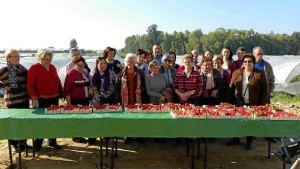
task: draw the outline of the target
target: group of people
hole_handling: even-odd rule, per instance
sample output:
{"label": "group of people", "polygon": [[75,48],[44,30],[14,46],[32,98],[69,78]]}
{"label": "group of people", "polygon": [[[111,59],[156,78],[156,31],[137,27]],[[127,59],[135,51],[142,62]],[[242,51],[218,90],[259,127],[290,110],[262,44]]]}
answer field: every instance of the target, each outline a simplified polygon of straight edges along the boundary
{"label": "group of people", "polygon": [[[45,108],[59,104],[59,99],[64,95],[67,105],[92,105],[108,103],[113,104],[119,103],[124,105],[148,103],[157,104],[172,102],[184,104],[189,103],[197,105],[216,105],[222,102],[228,102],[239,106],[246,105],[264,105],[270,102],[270,95],[274,88],[274,75],[271,65],[263,59],[263,49],[259,46],[254,48],[252,54],[245,54],[245,49],[241,47],[237,49],[237,60],[233,62],[233,51],[228,47],[223,48],[219,56],[214,56],[213,52],[209,50],[204,52],[202,58],[198,59],[199,54],[197,50],[190,51],[191,53],[183,55],[181,65],[176,64],[176,53],[171,51],[162,56],[160,45],[154,45],[152,52],[139,49],[134,53],[128,53],[124,60],[125,65],[114,59],[117,50],[108,46],[103,52],[103,56],[97,57],[94,70],[90,70],[85,60],[81,55],[79,50],[75,48],[70,49],[70,55],[72,60],[66,67],[67,74],[66,75],[64,85],[62,85],[55,66],[51,63],[53,56],[52,51],[45,49],[38,50],[37,55],[38,62],[32,65],[28,70],[20,64],[20,56],[18,50],[14,49],[10,49],[6,50],[4,55],[8,65],[0,69],[0,86],[5,89],[4,99],[6,108],[29,108],[29,102],[31,99],[33,108]],[[94,138],[73,138],[73,141],[80,142],[87,142],[92,145],[97,139]],[[33,145],[38,152],[42,147],[43,139],[35,139]],[[60,148],[54,137],[49,140],[49,145],[56,149]],[[17,141],[13,140],[8,140],[14,150],[24,149],[18,146]],[[234,138],[227,143],[231,145],[239,144],[239,138]],[[251,149],[252,137],[247,137],[247,149]],[[26,140],[23,140],[23,144],[26,144]]]}

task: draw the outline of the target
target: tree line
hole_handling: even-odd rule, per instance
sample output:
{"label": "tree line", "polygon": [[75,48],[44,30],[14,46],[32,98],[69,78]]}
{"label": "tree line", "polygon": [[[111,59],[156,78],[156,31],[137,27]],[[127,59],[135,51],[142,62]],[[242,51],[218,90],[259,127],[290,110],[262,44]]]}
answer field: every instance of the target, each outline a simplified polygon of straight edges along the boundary
{"label": "tree line", "polygon": [[173,51],[177,54],[181,55],[186,53],[190,53],[193,49],[197,49],[201,54],[207,50],[211,50],[215,54],[219,54],[222,48],[228,46],[234,51],[239,47],[244,47],[246,50],[246,52],[252,53],[252,49],[257,46],[261,46],[264,50],[264,54],[271,55],[300,55],[300,32],[294,32],[290,35],[286,34],[276,34],[272,31],[269,33],[264,34],[256,32],[253,29],[247,30],[229,29],[219,28],[214,31],[207,34],[204,34],[201,29],[197,29],[191,32],[187,31],[183,32],[179,32],[175,31],[171,34],[164,32],[158,30],[156,23],[147,28],[146,34],[140,35],[134,35],[130,36],[125,39],[125,48],[122,50],[127,53],[136,51],[139,48],[151,51],[154,44],[160,44],[162,49],[163,53],[167,53],[169,51]]}

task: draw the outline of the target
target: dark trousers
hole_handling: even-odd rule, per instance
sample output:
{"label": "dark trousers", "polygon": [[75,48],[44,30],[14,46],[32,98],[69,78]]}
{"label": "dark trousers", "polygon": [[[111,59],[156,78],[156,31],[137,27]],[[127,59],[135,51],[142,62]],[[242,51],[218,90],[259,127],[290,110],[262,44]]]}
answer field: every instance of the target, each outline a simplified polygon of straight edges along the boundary
{"label": "dark trousers", "polygon": [[[40,98],[38,99],[39,103],[39,108],[47,108],[51,106],[52,105],[57,105],[59,104],[58,97],[54,97],[56,98],[50,98],[44,99],[46,98]],[[33,145],[38,148],[40,148],[42,145],[44,139],[35,139]],[[50,146],[56,145],[57,143],[55,138],[50,138],[48,142]]]}
{"label": "dark trousers", "polygon": [[[29,100],[18,104],[14,104],[13,106],[7,108],[29,108]],[[8,140],[11,145],[15,147],[19,146],[18,145],[18,140]],[[27,141],[28,140],[20,140],[21,142],[21,144],[25,145]]]}
{"label": "dark trousers", "polygon": [[[255,137],[252,136],[247,136],[246,139],[247,144],[248,143],[252,143],[253,142],[253,138]],[[239,142],[239,138],[238,137],[234,137],[233,140],[237,142]]]}
{"label": "dark trousers", "polygon": [[88,106],[89,104],[89,99],[87,98],[85,99],[72,99],[70,100],[72,105],[79,105]]}

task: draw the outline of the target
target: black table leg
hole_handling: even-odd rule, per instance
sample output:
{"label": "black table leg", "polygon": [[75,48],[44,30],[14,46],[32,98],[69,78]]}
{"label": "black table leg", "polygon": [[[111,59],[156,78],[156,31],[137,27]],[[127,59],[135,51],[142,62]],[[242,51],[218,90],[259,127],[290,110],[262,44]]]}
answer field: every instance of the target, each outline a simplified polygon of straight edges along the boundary
{"label": "black table leg", "polygon": [[25,142],[25,157],[28,157],[28,150],[27,139]]}
{"label": "black table leg", "polygon": [[116,136],[115,141],[115,158],[117,158],[117,154],[118,146],[118,138]]}
{"label": "black table leg", "polygon": [[10,164],[11,162],[10,168],[14,169],[13,168],[13,164],[12,153],[10,141],[8,139],[8,146],[9,152]]}
{"label": "black table leg", "polygon": [[192,152],[191,156],[192,160],[191,161],[191,168],[194,169],[195,167],[195,161],[194,163],[195,159],[195,151],[194,153],[195,149],[195,140],[193,137],[192,142],[192,150],[191,154]]}
{"label": "black table leg", "polygon": [[188,157],[189,155],[189,139],[188,138],[184,139],[186,140],[186,151]]}
{"label": "black table leg", "polygon": [[207,167],[207,151],[208,153],[207,149],[208,151],[207,144],[207,140],[205,137],[204,142],[204,147],[205,145],[204,152],[204,169],[208,168]]}
{"label": "black table leg", "polygon": [[111,141],[112,139],[112,144],[111,151],[112,155],[111,153],[111,167],[109,168],[113,169],[114,167],[114,147],[115,143],[114,140],[116,139],[112,138]]}
{"label": "black table leg", "polygon": [[102,149],[103,145],[103,139],[104,138],[100,137],[100,146],[99,144],[100,148],[100,167],[98,168],[103,169],[103,153]]}
{"label": "black table leg", "polygon": [[18,164],[18,169],[22,169],[22,168],[21,159],[22,161],[21,154],[21,142],[22,141],[18,140],[18,153],[19,157]]}
{"label": "black table leg", "polygon": [[270,158],[271,150],[271,138],[269,138],[268,141],[268,153],[267,157]]}
{"label": "black table leg", "polygon": [[200,143],[201,139],[199,137],[197,140],[197,157],[195,158],[200,159]]}
{"label": "black table leg", "polygon": [[32,149],[33,153],[33,158],[35,158],[35,149],[36,151],[35,147],[36,148],[34,143],[35,139],[32,139],[32,147],[33,151]]}

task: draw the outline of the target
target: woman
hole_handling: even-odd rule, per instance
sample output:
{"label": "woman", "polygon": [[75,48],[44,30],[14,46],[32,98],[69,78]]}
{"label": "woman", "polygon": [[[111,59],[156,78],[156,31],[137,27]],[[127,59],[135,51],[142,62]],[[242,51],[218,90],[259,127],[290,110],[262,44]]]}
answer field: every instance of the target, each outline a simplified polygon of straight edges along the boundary
{"label": "woman", "polygon": [[172,86],[174,79],[176,75],[177,71],[175,68],[170,65],[171,61],[171,57],[165,54],[164,56],[163,54],[162,61],[161,59],[162,64],[159,69],[159,71],[160,73],[165,75],[168,83],[168,85]]}
{"label": "woman", "polygon": [[232,73],[236,70],[236,65],[234,61],[233,63],[233,54],[232,50],[228,47],[224,47],[221,52],[220,56],[221,56],[223,61],[222,68],[225,69],[232,77]]}
{"label": "woman", "polygon": [[137,59],[136,55],[132,53],[128,53],[124,59],[126,66],[118,76],[116,81],[115,90],[114,95],[115,93],[115,99],[116,103],[120,103],[123,105],[130,105],[146,103],[148,99],[147,97],[148,97],[145,90],[145,77],[143,71],[139,69],[135,66]]}
{"label": "woman", "polygon": [[199,105],[199,97],[203,90],[203,83],[202,76],[196,71],[192,69],[193,63],[193,56],[189,54],[185,54],[182,59],[184,67],[184,69],[176,74],[173,84],[173,89],[175,92],[180,103],[191,103],[197,105]]}
{"label": "woman", "polygon": [[106,47],[108,48],[104,49],[103,54],[104,58],[106,58],[108,70],[109,69],[114,71],[117,76],[122,69],[123,69],[121,64],[118,60],[114,60],[114,58],[116,54],[116,49],[110,47]]}
{"label": "woman", "polygon": [[108,69],[106,59],[103,57],[98,57],[96,60],[96,66],[94,72],[93,70],[92,79],[92,83],[91,83],[93,88],[94,94],[93,100],[93,104],[103,104],[105,103],[114,104],[114,99],[113,95],[116,77],[116,75],[114,72],[114,71]]}
{"label": "woman", "polygon": [[137,68],[142,70],[144,72],[145,76],[149,75],[149,72],[148,65],[149,64],[145,63],[145,51],[141,49],[138,49],[136,52],[137,57],[137,61],[136,66]]}
{"label": "woman", "polygon": [[214,68],[218,70],[220,73],[222,78],[226,81],[227,85],[228,87],[231,80],[231,77],[229,73],[225,70],[222,67],[223,61],[221,57],[215,56],[213,59],[213,64]]}
{"label": "woman", "polygon": [[[17,49],[7,49],[4,54],[7,64],[7,66],[2,67],[0,70],[0,87],[5,89],[4,90],[4,103],[6,108],[29,108],[29,99],[28,94],[26,88],[27,73],[27,69],[22,65],[20,63],[20,57],[19,53]],[[11,144],[13,152],[16,152],[25,148],[26,140],[21,140],[21,147],[18,146],[18,141],[14,140],[8,140],[10,146]]]}
{"label": "woman", "polygon": [[176,69],[177,72],[177,69],[181,66],[177,64],[176,63],[176,53],[172,51],[169,51],[168,55],[169,55],[171,60],[169,61],[171,61],[170,64],[172,67]]}
{"label": "woman", "polygon": [[[53,105],[58,105],[59,103],[58,98],[59,100],[60,91],[63,91],[62,88],[61,82],[58,75],[55,67],[51,63],[53,56],[52,51],[45,49],[40,49],[37,53],[37,57],[38,63],[32,65],[28,71],[27,90],[30,97],[32,101],[33,108],[47,108]],[[43,139],[35,139],[34,144],[33,142],[34,148],[38,151],[40,151],[42,147]],[[62,148],[57,144],[56,139],[49,139],[48,145],[56,149]]]}
{"label": "woman", "polygon": [[208,58],[204,57],[206,58],[203,58],[199,66],[201,67],[200,72],[203,78],[204,87],[204,90],[201,95],[201,104],[206,105],[218,105],[220,102],[220,96],[224,95],[224,83],[220,73],[218,70],[213,68],[212,65],[212,60]]}
{"label": "woman", "polygon": [[[269,94],[268,89],[268,85],[266,81],[265,75],[262,71],[254,69],[255,57],[249,54],[248,55],[244,55],[242,59],[243,63],[243,67],[237,70],[233,73],[231,81],[229,87],[230,96],[230,101],[238,106],[248,105],[249,106],[260,105],[264,105],[268,103],[268,98]],[[253,137],[246,137],[247,144],[245,148],[248,150],[252,149],[252,145]],[[229,145],[235,145],[239,144],[239,138],[234,138],[226,143]]]}
{"label": "woman", "polygon": [[212,51],[211,50],[207,50],[204,54],[203,52],[202,59],[204,58],[207,58],[212,60],[214,56]]}
{"label": "woman", "polygon": [[[159,73],[159,63],[156,61],[151,61],[149,65],[149,70],[150,68],[151,74],[145,78],[147,79],[145,80],[147,93],[149,96],[150,103],[154,104],[158,104],[167,102],[171,102],[173,101],[169,99],[172,99],[172,89],[168,88],[169,85],[165,75]],[[169,93],[166,91],[169,90]]]}
{"label": "woman", "polygon": [[[66,98],[67,105],[79,105],[88,106],[89,104],[89,94],[92,93],[90,86],[90,82],[88,76],[89,75],[84,72],[84,68],[86,64],[85,59],[81,56],[77,56],[79,57],[74,57],[72,61],[73,69],[70,69],[66,76],[64,86],[64,91]],[[78,137],[71,139],[75,142],[84,143],[86,142],[85,138],[81,137]]]}

